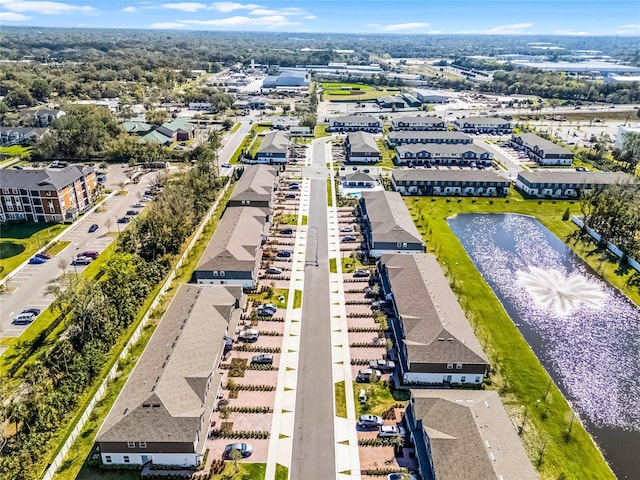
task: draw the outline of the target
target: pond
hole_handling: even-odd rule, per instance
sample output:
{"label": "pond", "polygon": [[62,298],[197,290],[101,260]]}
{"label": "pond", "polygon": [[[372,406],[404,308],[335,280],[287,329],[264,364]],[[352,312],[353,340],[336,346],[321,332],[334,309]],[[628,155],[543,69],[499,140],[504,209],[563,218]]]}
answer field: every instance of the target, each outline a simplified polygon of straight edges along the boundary
{"label": "pond", "polygon": [[532,217],[512,214],[463,214],[448,219],[448,224],[459,239],[475,264],[543,365],[579,414],[587,429],[594,437],[618,478],[639,478],[637,457],[640,450],[640,308],[619,291],[595,275],[589,267],[549,230]]}

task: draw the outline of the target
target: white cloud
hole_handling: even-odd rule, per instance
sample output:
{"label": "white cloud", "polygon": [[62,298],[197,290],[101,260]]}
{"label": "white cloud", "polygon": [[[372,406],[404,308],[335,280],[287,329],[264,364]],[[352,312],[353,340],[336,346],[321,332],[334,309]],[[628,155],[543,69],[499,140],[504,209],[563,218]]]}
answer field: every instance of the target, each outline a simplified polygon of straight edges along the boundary
{"label": "white cloud", "polygon": [[312,20],[318,18],[314,15],[306,15],[308,16],[304,16],[303,19],[308,20]]}
{"label": "white cloud", "polygon": [[95,9],[90,6],[82,6],[72,5],[65,3],[49,1],[34,1],[12,0],[6,0],[1,3],[3,8],[12,12],[33,12],[41,14],[58,14],[79,12],[86,13],[92,13]]}
{"label": "white cloud", "polygon": [[174,22],[158,22],[151,25],[150,24],[150,28],[163,29],[172,29],[185,28],[186,26],[185,24]]}
{"label": "white cloud", "polygon": [[444,34],[445,32],[441,30],[433,30],[426,32],[429,34],[433,34],[435,35],[440,34]]}
{"label": "white cloud", "polygon": [[18,13],[10,12],[0,12],[0,22],[10,21],[26,21],[30,19],[31,17]]}
{"label": "white cloud", "polygon": [[640,23],[636,24],[629,24],[621,25],[617,28],[616,32],[617,34],[626,35],[640,35]]}
{"label": "white cloud", "polygon": [[584,36],[589,35],[589,32],[583,31],[563,30],[557,30],[553,33],[557,35],[578,36]]}
{"label": "white cloud", "polygon": [[375,28],[381,28],[382,26],[382,25],[374,23],[370,23],[365,25],[368,27]]}
{"label": "white cloud", "polygon": [[382,30],[388,32],[392,32],[412,30],[416,30],[425,28],[429,26],[429,23],[421,22],[408,22],[410,23],[392,24],[386,25],[382,27]]}
{"label": "white cloud", "polygon": [[192,12],[190,13],[196,12],[199,10],[207,8],[207,5],[201,3],[193,2],[180,2],[176,3],[170,3],[162,4],[163,8],[179,10],[186,12]]}
{"label": "white cloud", "polygon": [[502,25],[489,29],[483,30],[482,33],[487,34],[519,34],[524,33],[524,30],[529,29],[534,26],[532,23],[519,23],[515,24]]}
{"label": "white cloud", "polygon": [[254,15],[263,16],[276,15],[280,14],[280,10],[265,9],[259,8],[261,9],[256,9],[249,12],[250,14]]}
{"label": "white cloud", "polygon": [[221,12],[228,13],[237,10],[253,10],[258,9],[263,7],[255,4],[244,4],[233,2],[223,1],[225,2],[215,2],[212,4],[212,8]]}
{"label": "white cloud", "polygon": [[204,20],[184,20],[184,23],[188,24],[227,27],[232,27],[247,28],[255,26],[264,26],[270,28],[299,25],[299,23],[290,21],[287,17],[280,15],[275,15],[273,16],[256,17],[236,16],[218,19]]}
{"label": "white cloud", "polygon": [[128,6],[123,9],[123,12],[129,13],[133,13],[138,12],[138,9],[134,6]]}

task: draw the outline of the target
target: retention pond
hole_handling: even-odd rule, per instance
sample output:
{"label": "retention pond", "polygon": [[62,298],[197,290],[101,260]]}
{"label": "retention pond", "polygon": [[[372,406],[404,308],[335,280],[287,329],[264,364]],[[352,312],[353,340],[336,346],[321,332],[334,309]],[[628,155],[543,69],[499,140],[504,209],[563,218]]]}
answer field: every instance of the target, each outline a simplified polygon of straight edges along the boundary
{"label": "retention pond", "polygon": [[618,478],[640,478],[638,455],[640,451],[640,308],[619,291],[601,279],[557,237],[533,217],[511,214],[463,214],[448,219],[449,226],[457,236],[475,264],[541,362],[577,412],[588,430],[594,437]]}

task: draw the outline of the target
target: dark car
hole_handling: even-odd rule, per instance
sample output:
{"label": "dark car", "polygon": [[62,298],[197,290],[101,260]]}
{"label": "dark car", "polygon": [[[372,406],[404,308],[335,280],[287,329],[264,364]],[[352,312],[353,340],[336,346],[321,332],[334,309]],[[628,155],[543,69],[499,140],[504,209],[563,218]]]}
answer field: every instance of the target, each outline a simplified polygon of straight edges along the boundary
{"label": "dark car", "polygon": [[296,197],[296,195],[294,194],[287,194],[283,197],[286,199],[295,199]]}
{"label": "dark car", "polygon": [[293,228],[285,227],[280,230],[280,234],[285,235],[289,235],[293,234]]}
{"label": "dark car", "polygon": [[291,250],[281,250],[276,253],[276,255],[277,257],[282,258],[290,258],[292,254]]}
{"label": "dark car", "polygon": [[252,357],[251,362],[253,364],[272,364],[273,362],[273,355],[269,354],[261,354]]}
{"label": "dark car", "polygon": [[41,310],[36,308],[31,308],[24,310],[20,313],[25,314],[31,314],[35,316],[36,318],[41,312]]}
{"label": "dark car", "polygon": [[240,452],[243,458],[247,458],[251,455],[253,451],[253,447],[249,444],[245,443],[235,443],[226,445],[224,452],[224,459],[231,459],[232,450],[236,450]]}
{"label": "dark car", "polygon": [[122,217],[117,220],[117,223],[128,223],[130,222],[130,218],[126,217]]}
{"label": "dark car", "polygon": [[41,257],[35,256],[31,258],[28,263],[31,264],[42,264],[46,262],[46,259]]}
{"label": "dark car", "polygon": [[88,257],[94,260],[99,256],[99,252],[95,251],[84,251],[78,256],[84,257]]}
{"label": "dark car", "polygon": [[348,236],[343,237],[342,241],[345,242],[353,242],[357,241],[357,239],[356,237],[351,235],[346,235]]}
{"label": "dark car", "polygon": [[136,210],[128,210],[126,213],[126,215],[133,216],[138,215],[140,212]]}
{"label": "dark car", "polygon": [[39,253],[35,254],[35,257],[38,257],[47,260],[51,258],[51,255],[50,255],[46,253],[42,252],[43,253]]}
{"label": "dark car", "polygon": [[88,232],[90,233],[95,232],[99,228],[98,224],[93,224],[89,227]]}

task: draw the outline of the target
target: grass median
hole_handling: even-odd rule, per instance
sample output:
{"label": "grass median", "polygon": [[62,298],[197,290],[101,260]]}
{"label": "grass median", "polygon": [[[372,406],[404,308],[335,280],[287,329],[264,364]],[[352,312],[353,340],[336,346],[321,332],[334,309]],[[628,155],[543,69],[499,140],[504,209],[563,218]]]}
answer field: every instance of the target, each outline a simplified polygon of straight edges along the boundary
{"label": "grass median", "polygon": [[[575,202],[525,200],[513,191],[508,199],[490,199],[411,197],[405,199],[416,225],[427,241],[428,247],[456,280],[453,287],[494,369],[491,388],[498,390],[512,419],[519,425],[526,422],[521,438],[530,458],[539,471],[541,478],[613,479],[613,475],[593,440],[580,423],[574,421],[569,440],[566,435],[572,416],[571,408],[562,394],[552,382],[537,358],[473,263],[462,245],[446,223],[446,218],[457,213],[518,213],[534,216],[565,242],[578,228],[569,221],[561,220],[567,208],[573,213],[579,213],[579,204]],[[543,416],[544,409],[535,409],[536,401],[544,397],[549,384],[548,413]],[[624,283],[624,276],[620,275],[614,284]],[[542,462],[537,462],[543,449]],[[580,246],[574,248],[580,255]],[[605,268],[605,278],[610,276]]]}

